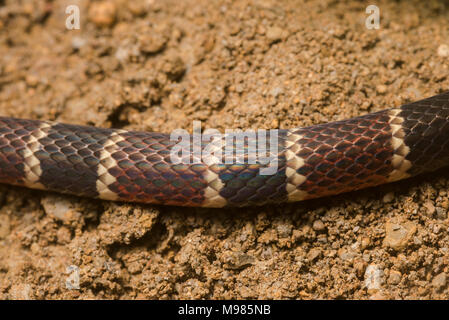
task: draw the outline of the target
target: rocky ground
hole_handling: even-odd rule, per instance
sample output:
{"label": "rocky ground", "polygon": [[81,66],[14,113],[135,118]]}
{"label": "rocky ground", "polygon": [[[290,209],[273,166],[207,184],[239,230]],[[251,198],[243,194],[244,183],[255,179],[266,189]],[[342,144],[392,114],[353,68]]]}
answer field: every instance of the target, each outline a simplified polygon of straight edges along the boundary
{"label": "rocky ground", "polygon": [[[449,3],[445,1],[375,1],[380,10],[380,29],[365,28],[367,2],[361,1],[189,0],[101,1],[67,0],[44,1],[0,1],[0,115],[139,130],[170,132],[176,128],[191,128],[193,120],[201,120],[206,128],[287,128],[343,119],[395,106],[449,90]],[[0,299],[79,299],[98,298],[127,299],[244,299],[248,298],[295,299],[447,299],[449,266],[449,173],[448,169],[409,180],[349,194],[300,203],[245,209],[199,209],[127,204],[78,198],[0,185]],[[75,4],[80,10],[80,30],[67,30],[66,7]],[[75,277],[78,270],[80,275],[78,290]]]}

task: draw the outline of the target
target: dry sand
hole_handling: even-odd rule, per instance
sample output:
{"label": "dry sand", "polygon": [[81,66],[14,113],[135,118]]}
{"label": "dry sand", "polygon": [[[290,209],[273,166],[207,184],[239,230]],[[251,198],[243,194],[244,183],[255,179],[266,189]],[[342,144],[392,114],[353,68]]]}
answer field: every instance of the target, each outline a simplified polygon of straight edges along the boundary
{"label": "dry sand", "polygon": [[[365,29],[366,5],[363,1],[272,1],[164,0],[92,2],[84,1],[27,1],[21,5],[15,0],[5,0],[0,5],[0,115],[127,129],[169,132],[176,128],[191,128],[193,120],[201,120],[206,128],[287,128],[343,119],[395,106],[449,90],[449,4],[445,1],[376,1],[381,17],[379,30]],[[449,173],[448,169],[413,179],[353,193],[300,203],[245,209],[200,209],[126,204],[72,197],[0,185],[0,299],[85,299],[89,298],[188,299],[243,299],[247,298],[290,299],[447,299],[449,266],[448,199]],[[78,4],[81,15],[81,30],[67,30],[65,9],[68,4]],[[79,289],[68,289],[65,283],[80,271]]]}

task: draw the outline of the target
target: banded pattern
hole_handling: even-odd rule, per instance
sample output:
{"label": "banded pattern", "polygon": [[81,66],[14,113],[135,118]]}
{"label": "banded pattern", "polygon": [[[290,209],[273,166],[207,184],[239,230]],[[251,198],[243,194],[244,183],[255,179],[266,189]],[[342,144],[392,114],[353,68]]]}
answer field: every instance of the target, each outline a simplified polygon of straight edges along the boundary
{"label": "banded pattern", "polygon": [[[170,205],[216,207],[258,205],[303,200],[337,194],[399,180],[449,165],[449,92],[421,101],[347,120],[294,129],[276,131],[276,135],[266,139],[268,149],[261,151],[258,137],[243,134],[242,144],[236,146],[233,161],[227,162],[224,148],[230,135],[221,136],[218,144],[203,140],[197,146],[204,155],[198,161],[190,161],[196,157],[191,151],[182,155],[182,162],[173,162],[172,156],[179,141],[170,139],[168,134],[107,129],[47,122],[0,117],[0,182],[101,199]],[[275,170],[269,174],[262,174],[261,169],[268,169],[274,162]],[[261,154],[270,155],[270,161],[262,161]]]}

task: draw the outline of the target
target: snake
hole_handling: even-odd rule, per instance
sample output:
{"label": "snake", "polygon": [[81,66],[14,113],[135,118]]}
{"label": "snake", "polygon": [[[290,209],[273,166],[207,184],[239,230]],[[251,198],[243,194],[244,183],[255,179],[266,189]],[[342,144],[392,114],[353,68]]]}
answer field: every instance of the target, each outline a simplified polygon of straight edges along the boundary
{"label": "snake", "polygon": [[164,205],[219,208],[267,205],[325,197],[388,183],[411,177],[449,165],[449,91],[422,100],[344,120],[319,124],[301,128],[273,130],[274,134],[249,132],[217,134],[196,138],[192,135],[184,139],[166,133],[133,131],[68,124],[58,122],[0,117],[0,183],[106,200]]}

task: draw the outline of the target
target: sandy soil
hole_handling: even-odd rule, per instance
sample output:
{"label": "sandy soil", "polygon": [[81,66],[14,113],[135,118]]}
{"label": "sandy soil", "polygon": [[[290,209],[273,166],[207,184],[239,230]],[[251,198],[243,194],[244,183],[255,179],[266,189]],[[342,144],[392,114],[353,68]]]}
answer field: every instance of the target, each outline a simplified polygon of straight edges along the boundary
{"label": "sandy soil", "polygon": [[[129,129],[169,132],[176,128],[191,128],[193,120],[201,120],[206,128],[289,128],[342,119],[395,106],[449,90],[449,4],[445,1],[376,1],[381,17],[380,30],[365,29],[366,5],[363,1],[252,1],[184,0],[108,1],[27,1],[8,0],[0,2],[0,115]],[[448,169],[410,180],[334,197],[286,205],[244,209],[197,209],[126,204],[72,197],[0,185],[0,299],[85,299],[90,298],[135,299],[232,299],[256,298],[305,299],[447,299],[449,264],[449,173]],[[81,30],[67,30],[65,8],[71,4],[80,6]],[[79,274],[79,290],[75,287],[77,270]]]}

